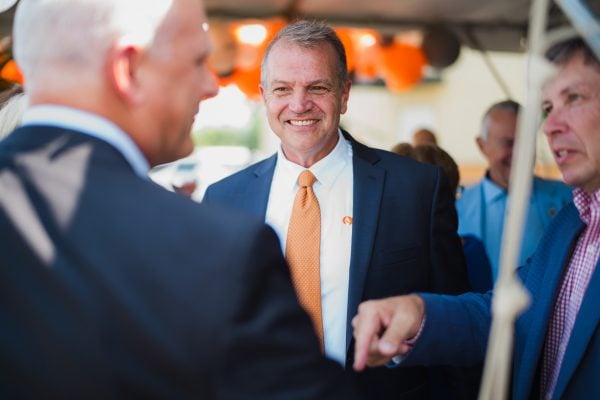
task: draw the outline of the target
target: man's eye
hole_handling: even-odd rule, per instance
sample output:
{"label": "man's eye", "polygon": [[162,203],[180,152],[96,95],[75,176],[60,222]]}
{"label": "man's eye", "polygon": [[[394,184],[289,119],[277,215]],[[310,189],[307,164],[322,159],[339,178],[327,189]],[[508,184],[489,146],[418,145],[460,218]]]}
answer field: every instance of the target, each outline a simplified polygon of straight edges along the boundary
{"label": "man's eye", "polygon": [[542,118],[545,119],[547,118],[551,111],[551,108],[549,107],[543,107],[542,110]]}
{"label": "man's eye", "polygon": [[573,102],[579,100],[581,96],[577,93],[569,93],[567,96],[567,102]]}
{"label": "man's eye", "polygon": [[552,110],[552,106],[550,102],[544,101],[542,104],[541,110],[541,114],[543,119],[546,119],[551,112]]}
{"label": "man's eye", "polygon": [[277,94],[282,94],[287,92],[288,90],[288,88],[284,87],[275,87],[274,89],[273,87],[273,92]]}
{"label": "man's eye", "polygon": [[318,93],[322,93],[328,91],[328,89],[326,87],[322,86],[312,86],[310,89],[311,92]]}

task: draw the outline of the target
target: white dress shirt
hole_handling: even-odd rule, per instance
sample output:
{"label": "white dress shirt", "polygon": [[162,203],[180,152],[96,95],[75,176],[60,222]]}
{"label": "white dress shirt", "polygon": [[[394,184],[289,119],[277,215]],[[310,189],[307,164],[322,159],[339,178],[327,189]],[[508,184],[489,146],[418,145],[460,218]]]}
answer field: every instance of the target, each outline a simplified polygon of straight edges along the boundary
{"label": "white dress shirt", "polygon": [[137,175],[148,180],[149,163],[133,141],[128,135],[112,122],[101,116],[77,109],[63,106],[53,105],[37,105],[29,108],[24,113],[21,124],[22,126],[33,125],[42,125],[53,126],[77,131],[89,135],[106,142],[118,150],[131,166]]}
{"label": "white dress shirt", "polygon": [[[321,215],[321,239],[320,272],[325,355],[344,366],[346,349],[346,330],[350,259],[351,251],[353,199],[353,180],[352,149],[350,144],[338,131],[339,140],[332,152],[309,168],[317,179],[313,188],[319,203]],[[271,186],[266,215],[266,222],[277,232],[284,253],[290,216],[298,186],[297,181],[299,174],[306,169],[286,159],[280,146],[277,156],[277,161]]]}

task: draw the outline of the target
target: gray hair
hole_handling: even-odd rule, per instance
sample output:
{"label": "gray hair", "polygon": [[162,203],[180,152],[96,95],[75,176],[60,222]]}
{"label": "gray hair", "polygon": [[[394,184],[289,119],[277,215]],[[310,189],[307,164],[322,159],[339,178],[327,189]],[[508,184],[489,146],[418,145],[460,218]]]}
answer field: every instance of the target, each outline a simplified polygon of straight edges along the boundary
{"label": "gray hair", "polygon": [[486,142],[489,136],[490,118],[491,114],[497,111],[508,111],[518,115],[521,107],[519,103],[515,101],[511,100],[506,100],[495,103],[488,108],[483,117],[480,130],[479,137]]}
{"label": "gray hair", "polygon": [[55,78],[62,76],[64,67],[71,67],[79,73],[90,71],[96,73],[100,71],[107,52],[115,40],[126,39],[134,44],[146,47],[153,41],[156,32],[174,0],[21,0],[18,5],[13,26],[13,42],[14,56],[24,75],[28,89],[39,81],[51,81],[48,76]]}
{"label": "gray hair", "polygon": [[594,66],[600,70],[600,62],[593,52],[584,40],[578,36],[558,43],[549,48],[546,53],[546,58],[555,65],[564,65],[570,61],[574,57],[579,54],[583,56],[585,64]]}
{"label": "gray hair", "polygon": [[334,30],[322,21],[299,20],[284,27],[274,38],[268,46],[264,55],[261,65],[261,84],[266,84],[266,63],[271,51],[275,44],[281,40],[307,48],[313,48],[328,42],[334,48],[337,58],[337,66],[339,82],[340,87],[343,87],[349,78],[348,74],[346,53],[343,44]]}

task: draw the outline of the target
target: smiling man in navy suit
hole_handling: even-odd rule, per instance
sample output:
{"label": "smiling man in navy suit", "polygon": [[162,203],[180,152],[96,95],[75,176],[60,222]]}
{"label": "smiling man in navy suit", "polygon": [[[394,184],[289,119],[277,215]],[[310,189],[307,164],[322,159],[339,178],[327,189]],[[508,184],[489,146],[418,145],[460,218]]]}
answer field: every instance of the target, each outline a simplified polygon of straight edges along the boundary
{"label": "smiling man in navy suit", "polygon": [[[316,178],[313,188],[320,208],[320,294],[322,317],[313,323],[323,327],[323,344],[326,355],[343,365],[352,366],[353,347],[350,321],[361,301],[417,291],[459,294],[467,288],[466,268],[457,231],[457,220],[449,187],[440,168],[422,164],[389,152],[370,148],[358,142],[339,127],[340,115],[346,112],[351,83],[348,77],[344,48],[334,31],[321,22],[300,21],[283,28],[270,44],[262,62],[261,91],[271,128],[282,142],[277,154],[207,188],[204,201],[233,207],[263,219],[275,229],[285,250],[289,223],[300,174],[308,169]],[[368,371],[356,377],[362,391],[372,400],[393,398],[414,399],[427,398],[429,391],[426,369],[416,367],[402,370],[377,369]]]}
{"label": "smiling man in navy suit", "polygon": [[[547,53],[548,57],[558,68],[558,73],[544,85],[542,106],[545,117],[543,128],[565,182],[574,188],[572,202],[566,205],[549,226],[534,254],[525,266],[519,268],[518,273],[531,297],[531,305],[516,321],[513,358],[512,399],[600,399],[600,381],[598,371],[600,359],[600,273],[598,266],[600,245],[600,62],[581,39],[572,39],[553,46]],[[423,365],[473,363],[483,359],[491,321],[491,292],[484,295],[471,293],[456,297],[425,294],[395,297],[363,304],[354,322],[357,341],[355,368],[360,371],[367,363],[374,366],[386,363],[395,355],[405,355],[402,365]]]}
{"label": "smiling man in navy suit", "polygon": [[14,52],[24,74],[31,107],[23,115],[23,125],[0,143],[0,399],[41,399],[45,398],[110,399],[160,398],[167,399],[354,399],[354,394],[342,368],[322,355],[308,316],[299,305],[275,233],[260,220],[214,206],[201,205],[162,188],[147,178],[148,167],[180,158],[192,151],[190,129],[200,101],[216,94],[217,86],[207,62],[210,49],[207,20],[201,0],[20,0],[14,26]]}

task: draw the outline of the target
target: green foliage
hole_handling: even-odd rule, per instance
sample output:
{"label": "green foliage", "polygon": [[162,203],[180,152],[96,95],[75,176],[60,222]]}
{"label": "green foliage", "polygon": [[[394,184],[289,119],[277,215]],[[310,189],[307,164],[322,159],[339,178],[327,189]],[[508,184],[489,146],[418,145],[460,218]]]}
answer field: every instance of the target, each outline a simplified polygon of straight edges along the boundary
{"label": "green foliage", "polygon": [[229,127],[218,127],[206,128],[199,131],[193,132],[193,138],[196,146],[217,146],[215,145],[243,146],[253,150],[259,148],[259,141],[262,125],[261,120],[255,112],[248,126],[241,129],[237,129]]}

